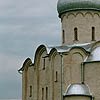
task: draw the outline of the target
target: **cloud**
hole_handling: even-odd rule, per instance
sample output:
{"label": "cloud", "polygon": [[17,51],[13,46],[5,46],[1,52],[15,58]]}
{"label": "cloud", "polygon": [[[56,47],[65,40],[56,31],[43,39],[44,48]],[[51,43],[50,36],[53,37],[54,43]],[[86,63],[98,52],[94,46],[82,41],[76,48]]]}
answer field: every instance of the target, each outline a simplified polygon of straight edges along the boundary
{"label": "cloud", "polygon": [[[0,54],[0,98],[6,99],[10,98],[8,99],[15,98],[21,98],[21,75],[19,75],[17,70],[18,70],[19,67],[21,67],[21,63],[22,63],[24,59],[25,58],[16,56],[10,55]],[[5,95],[6,93],[6,97]]]}
{"label": "cloud", "polygon": [[56,13],[56,6],[57,0],[52,1],[46,0],[40,1],[42,0],[34,0],[36,1],[30,0],[27,1],[23,0],[1,0],[0,3],[0,9],[1,7],[0,11],[2,12],[0,15],[5,16],[6,14],[6,17],[9,13],[9,16],[16,16],[14,17],[18,16],[16,17],[21,16],[27,16],[25,17],[30,16],[32,16],[39,15],[39,17],[41,13],[41,17],[43,15],[47,15],[51,13],[54,13],[54,10]]}

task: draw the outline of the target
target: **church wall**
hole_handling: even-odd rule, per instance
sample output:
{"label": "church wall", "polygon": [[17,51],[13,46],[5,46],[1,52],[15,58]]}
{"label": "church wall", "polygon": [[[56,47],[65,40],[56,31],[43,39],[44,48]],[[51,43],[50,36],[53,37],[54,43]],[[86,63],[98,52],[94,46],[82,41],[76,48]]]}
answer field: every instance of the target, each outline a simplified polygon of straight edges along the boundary
{"label": "church wall", "polygon": [[[99,34],[100,30],[99,26],[100,28],[100,13],[96,11],[85,11],[87,10],[83,11],[82,10],[80,11],[76,11],[68,12],[66,13],[61,16],[62,24],[62,44],[65,45],[67,44],[78,43],[91,42],[96,40],[100,40],[100,36]],[[74,32],[75,33],[74,29],[77,28],[77,41],[75,38]],[[94,30],[94,40],[92,40],[92,27],[94,27],[93,32]],[[64,40],[63,42],[63,38],[65,38]],[[63,35],[64,33],[64,37]]]}
{"label": "church wall", "polygon": [[34,79],[33,74],[34,76],[33,66],[29,66],[31,67],[28,67],[27,76],[27,100],[33,100],[34,97],[33,92],[34,87],[33,84]]}
{"label": "church wall", "polygon": [[64,63],[63,62],[64,67],[63,72],[64,70],[64,92],[65,92],[68,86],[71,82],[71,75],[70,62],[70,57],[67,53],[66,55],[63,55],[63,59]]}
{"label": "church wall", "polygon": [[32,63],[30,58],[27,58],[24,63],[22,69],[23,70],[22,75],[22,100],[27,100],[28,92],[28,66],[29,68],[30,64],[32,64]]}
{"label": "church wall", "polygon": [[81,64],[84,60],[86,58],[87,54],[88,53],[84,52],[84,50],[77,48],[73,48],[68,54],[63,56],[64,60],[64,91],[66,91],[66,87],[67,88],[69,84],[76,83],[80,83],[81,81]]}
{"label": "church wall", "polygon": [[34,66],[32,66],[32,70],[34,71],[30,72],[33,74],[29,77],[32,78],[32,83],[33,87],[32,90],[33,88],[32,95],[33,99],[31,100],[37,100],[37,69],[34,69]]}
{"label": "church wall", "polygon": [[54,85],[53,83],[54,87],[54,100],[61,100],[62,98],[62,89],[61,80],[62,82],[61,78],[62,80],[61,76],[62,78],[61,72],[62,68],[61,70],[61,56],[57,53],[54,58],[54,62],[52,63],[54,63],[53,66],[54,64],[53,69],[54,74],[53,72],[54,76],[53,74],[54,78],[54,81],[53,79]]}
{"label": "church wall", "polygon": [[22,74],[22,100],[26,100],[27,90],[27,70],[24,70]]}
{"label": "church wall", "polygon": [[84,60],[86,56],[85,53],[84,53],[79,49],[72,49],[70,52],[69,57],[70,55],[71,67],[70,65],[71,71],[71,83],[80,83],[81,81],[81,64]]}
{"label": "church wall", "polygon": [[51,96],[49,95],[52,94],[52,90],[51,92],[52,86],[52,76],[51,71],[52,73],[50,65],[49,57],[46,57],[47,55],[45,50],[44,53],[43,51],[40,57],[40,62],[38,72],[39,75],[38,80],[39,84],[37,85],[39,85],[38,90],[39,88],[39,95],[38,93],[39,97],[39,100],[49,100]]}
{"label": "church wall", "polygon": [[89,87],[91,92],[93,95],[95,100],[100,100],[100,62],[93,62],[89,63],[85,63],[84,68],[84,81],[87,85],[88,84]]}
{"label": "church wall", "polygon": [[62,99],[61,92],[62,92],[61,89],[62,85],[61,87],[61,56],[55,51],[50,55],[52,56],[47,56],[47,54],[45,50],[41,53],[39,60],[40,58],[40,61],[38,63],[38,68],[34,69],[37,70],[37,77],[38,75],[37,79],[38,77],[37,82],[38,86],[37,87],[38,90],[37,91],[38,96],[37,100],[54,100],[58,99],[60,100]]}

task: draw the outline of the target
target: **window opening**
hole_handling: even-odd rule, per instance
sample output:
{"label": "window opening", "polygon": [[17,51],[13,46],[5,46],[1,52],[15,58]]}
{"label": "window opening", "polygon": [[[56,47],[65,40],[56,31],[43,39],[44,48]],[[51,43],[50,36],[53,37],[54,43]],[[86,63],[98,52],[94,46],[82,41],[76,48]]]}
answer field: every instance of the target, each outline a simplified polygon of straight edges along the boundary
{"label": "window opening", "polygon": [[95,27],[92,27],[92,41],[95,41]]}
{"label": "window opening", "polygon": [[30,86],[30,97],[32,97],[32,86]]}
{"label": "window opening", "polygon": [[58,80],[58,72],[56,70],[56,78],[55,82],[59,81]]}
{"label": "window opening", "polygon": [[46,100],[48,100],[48,87],[46,87]]}
{"label": "window opening", "polygon": [[43,69],[45,69],[45,58],[43,58]]}
{"label": "window opening", "polygon": [[44,100],[44,88],[42,88],[42,100]]}
{"label": "window opening", "polygon": [[47,63],[47,59],[48,55],[45,56],[41,58],[43,58],[43,69],[45,69],[47,64],[45,63]]}
{"label": "window opening", "polygon": [[65,43],[65,31],[63,29],[62,34],[62,42]]}
{"label": "window opening", "polygon": [[78,41],[78,30],[75,26],[74,31],[74,40]]}
{"label": "window opening", "polygon": [[54,81],[57,82],[58,80],[58,71],[55,72]]}

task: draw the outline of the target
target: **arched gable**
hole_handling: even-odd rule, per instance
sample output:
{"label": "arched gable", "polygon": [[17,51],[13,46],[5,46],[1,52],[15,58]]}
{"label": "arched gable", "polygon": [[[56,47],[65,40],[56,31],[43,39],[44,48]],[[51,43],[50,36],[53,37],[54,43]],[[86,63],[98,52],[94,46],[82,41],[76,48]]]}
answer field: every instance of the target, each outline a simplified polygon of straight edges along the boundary
{"label": "arched gable", "polygon": [[70,75],[70,82],[73,83],[80,83],[81,81],[81,77],[82,73],[81,64],[87,56],[88,55],[88,51],[87,53],[86,50],[81,47],[72,47],[69,52],[68,55],[68,57],[69,63],[65,66],[68,67],[70,71],[68,72],[71,73],[67,75]]}
{"label": "arched gable", "polygon": [[46,51],[47,54],[47,50],[45,45],[40,45],[37,49],[35,53],[34,62],[35,68],[40,60],[40,58],[43,52]]}
{"label": "arched gable", "polygon": [[53,59],[57,53],[57,49],[56,48],[52,48],[50,51],[49,55],[50,59],[52,58]]}
{"label": "arched gable", "polygon": [[17,71],[21,72],[19,71],[24,71],[24,68],[26,71],[31,64],[32,64],[32,60],[29,58],[27,58],[24,62],[22,68],[21,68]]}
{"label": "arched gable", "polygon": [[88,53],[84,48],[80,47],[72,47],[69,52],[69,54],[80,54],[83,58],[84,60],[88,54]]}

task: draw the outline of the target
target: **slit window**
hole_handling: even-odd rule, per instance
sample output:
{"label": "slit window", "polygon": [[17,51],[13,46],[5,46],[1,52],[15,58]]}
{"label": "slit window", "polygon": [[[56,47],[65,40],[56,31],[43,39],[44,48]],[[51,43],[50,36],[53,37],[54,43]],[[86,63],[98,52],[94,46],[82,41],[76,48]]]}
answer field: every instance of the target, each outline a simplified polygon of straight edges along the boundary
{"label": "slit window", "polygon": [[43,63],[44,61],[43,65],[43,69],[45,69],[45,57],[44,59]]}
{"label": "slit window", "polygon": [[74,40],[78,41],[78,30],[76,26],[74,29]]}
{"label": "slit window", "polygon": [[41,58],[43,58],[43,68],[42,66],[43,70],[47,67],[49,58],[48,59],[48,55],[45,56]]}
{"label": "slit window", "polygon": [[44,88],[42,88],[42,100],[44,100]]}
{"label": "slit window", "polygon": [[56,70],[55,75],[55,82],[59,81],[58,80],[58,72]]}
{"label": "slit window", "polygon": [[95,41],[95,27],[92,27],[92,41]]}
{"label": "slit window", "polygon": [[56,70],[56,83],[58,80],[58,72]]}
{"label": "slit window", "polygon": [[43,58],[43,71],[45,68],[45,58]]}
{"label": "slit window", "polygon": [[48,100],[48,87],[46,87],[46,100]]}
{"label": "slit window", "polygon": [[30,97],[32,97],[32,86],[30,86]]}
{"label": "slit window", "polygon": [[62,34],[62,42],[65,43],[65,31],[63,29]]}

